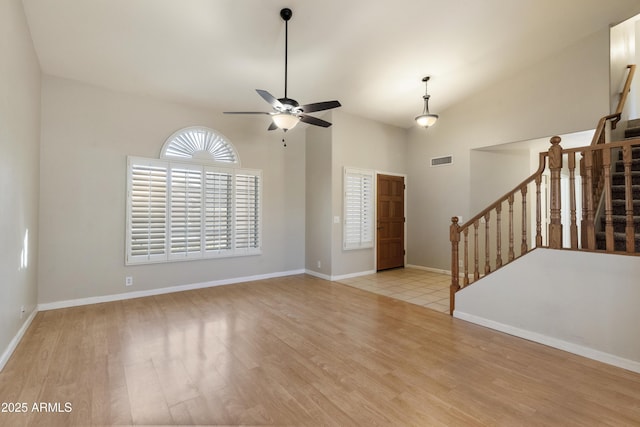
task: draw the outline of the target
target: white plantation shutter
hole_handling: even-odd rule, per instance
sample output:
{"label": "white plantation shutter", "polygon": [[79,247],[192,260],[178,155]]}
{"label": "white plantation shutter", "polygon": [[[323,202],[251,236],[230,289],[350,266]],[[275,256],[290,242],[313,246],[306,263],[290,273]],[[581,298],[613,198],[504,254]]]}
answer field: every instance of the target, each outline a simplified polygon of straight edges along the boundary
{"label": "white plantation shutter", "polygon": [[344,212],[343,245],[343,249],[356,249],[373,247],[373,242],[374,234],[373,230],[374,222],[374,175],[373,171],[345,168],[344,173]]}
{"label": "white plantation shutter", "polygon": [[216,252],[220,253],[232,250],[232,230],[233,196],[232,190],[233,180],[233,175],[230,173],[212,170],[205,170],[205,250],[208,252]]}
{"label": "white plantation shutter", "polygon": [[195,165],[171,165],[170,202],[170,257],[173,258],[201,256],[202,242],[202,215],[203,211],[202,188],[202,167]]}
{"label": "white plantation shutter", "polygon": [[249,252],[260,247],[259,233],[260,227],[260,211],[259,207],[260,197],[260,177],[257,173],[253,174],[242,173],[236,175],[235,188],[235,199],[236,203],[235,216],[235,248],[241,250],[245,250]]}
{"label": "white plantation shutter", "polygon": [[238,169],[215,168],[197,164],[181,164],[163,160],[129,157],[127,172],[127,240],[126,263],[131,264],[229,256],[259,254],[261,250],[261,171]]}
{"label": "white plantation shutter", "polygon": [[212,129],[200,126],[195,126],[182,129],[176,132],[167,139],[161,151],[161,158],[184,160],[199,159],[217,162],[239,164],[238,156],[233,146],[223,135]]}
{"label": "white plantation shutter", "polygon": [[166,258],[166,250],[167,236],[166,232],[167,218],[167,163],[151,160],[129,162],[128,197],[127,206],[129,214],[128,240],[128,262],[142,262]]}

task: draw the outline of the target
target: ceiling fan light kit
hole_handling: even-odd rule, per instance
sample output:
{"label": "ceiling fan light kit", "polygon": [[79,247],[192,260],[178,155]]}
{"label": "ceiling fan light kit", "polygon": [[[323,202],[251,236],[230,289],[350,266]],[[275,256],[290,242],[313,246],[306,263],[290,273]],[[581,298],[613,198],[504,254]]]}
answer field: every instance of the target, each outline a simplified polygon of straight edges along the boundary
{"label": "ceiling fan light kit", "polygon": [[418,125],[422,127],[427,128],[435,124],[439,116],[435,114],[430,114],[429,111],[428,103],[430,96],[427,92],[427,83],[431,77],[427,76],[422,79],[423,82],[425,82],[425,95],[423,96],[424,104],[423,111],[421,115],[415,117],[415,120]]}
{"label": "ceiling fan light kit", "polygon": [[265,114],[271,116],[272,122],[268,129],[269,130],[281,129],[285,132],[293,128],[301,121],[308,124],[323,127],[330,127],[331,123],[313,116],[308,115],[307,113],[332,109],[342,106],[337,100],[301,105],[294,99],[288,98],[287,91],[288,65],[288,22],[292,16],[292,11],[288,8],[283,8],[280,12],[280,16],[285,22],[285,63],[284,86],[284,97],[277,99],[266,90],[256,89],[257,93],[267,102],[272,106],[273,112],[225,112],[225,114]]}
{"label": "ceiling fan light kit", "polygon": [[293,114],[284,112],[282,113],[276,114],[272,116],[273,123],[279,128],[285,131],[289,130],[295,127],[299,123],[300,119]]}

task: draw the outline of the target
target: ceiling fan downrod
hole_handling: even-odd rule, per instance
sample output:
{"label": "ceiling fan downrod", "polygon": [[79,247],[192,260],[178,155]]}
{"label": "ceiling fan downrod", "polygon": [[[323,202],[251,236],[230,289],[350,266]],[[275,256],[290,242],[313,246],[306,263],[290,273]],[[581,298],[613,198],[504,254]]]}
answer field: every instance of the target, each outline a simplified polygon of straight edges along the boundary
{"label": "ceiling fan downrod", "polygon": [[288,100],[287,91],[288,64],[288,21],[292,18],[292,13],[291,9],[287,8],[283,8],[280,12],[280,16],[285,22],[285,71],[284,98]]}

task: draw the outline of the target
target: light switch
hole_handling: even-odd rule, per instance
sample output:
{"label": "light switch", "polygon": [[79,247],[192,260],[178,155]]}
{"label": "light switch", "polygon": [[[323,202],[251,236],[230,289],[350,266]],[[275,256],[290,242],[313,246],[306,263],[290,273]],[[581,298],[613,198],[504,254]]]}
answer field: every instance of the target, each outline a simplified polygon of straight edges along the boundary
{"label": "light switch", "polygon": [[333,220],[334,224],[340,224],[341,220],[340,222],[340,216],[334,216]]}

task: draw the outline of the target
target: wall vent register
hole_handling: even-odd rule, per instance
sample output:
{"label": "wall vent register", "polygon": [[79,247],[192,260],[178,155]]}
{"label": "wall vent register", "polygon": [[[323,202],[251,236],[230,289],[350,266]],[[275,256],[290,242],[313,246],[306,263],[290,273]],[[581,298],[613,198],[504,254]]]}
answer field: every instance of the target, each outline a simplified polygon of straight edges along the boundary
{"label": "wall vent register", "polygon": [[453,162],[452,156],[450,154],[449,156],[445,156],[441,157],[431,158],[431,165],[432,167],[441,166],[451,165]]}

